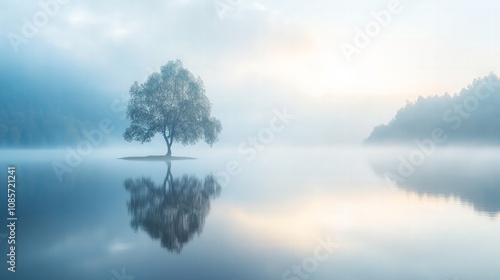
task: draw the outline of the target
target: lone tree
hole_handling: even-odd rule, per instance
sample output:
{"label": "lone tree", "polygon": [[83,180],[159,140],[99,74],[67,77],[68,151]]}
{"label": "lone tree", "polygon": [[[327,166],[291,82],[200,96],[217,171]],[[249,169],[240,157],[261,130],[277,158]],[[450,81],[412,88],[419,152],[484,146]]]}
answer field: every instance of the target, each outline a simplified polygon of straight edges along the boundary
{"label": "lone tree", "polygon": [[185,68],[180,60],[169,61],[166,65],[162,66],[160,72],[152,73],[145,82],[141,84],[134,82],[130,89],[131,98],[128,105],[126,114],[131,123],[122,136],[129,142],[133,141],[148,142],[158,133],[162,135],[167,145],[167,156],[171,156],[171,147],[174,141],[182,143],[183,145],[194,144],[202,139],[211,146],[218,141],[218,136],[222,129],[221,122],[217,119],[211,116],[211,104],[205,93],[203,82],[200,77],[195,77],[190,71]]}

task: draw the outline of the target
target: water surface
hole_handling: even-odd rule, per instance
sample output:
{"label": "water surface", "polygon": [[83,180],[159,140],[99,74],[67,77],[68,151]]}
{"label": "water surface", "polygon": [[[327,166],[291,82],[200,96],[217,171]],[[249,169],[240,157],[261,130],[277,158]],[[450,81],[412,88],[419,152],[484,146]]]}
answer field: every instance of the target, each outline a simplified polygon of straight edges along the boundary
{"label": "water surface", "polygon": [[[60,160],[64,153],[40,152],[8,152],[0,164],[5,171],[8,164],[16,164],[18,179],[18,234],[17,271],[14,275],[2,269],[2,279],[125,279],[132,275],[137,279],[381,279],[498,279],[498,262],[500,223],[498,216],[500,204],[498,152],[439,152],[421,166],[401,184],[391,185],[384,178],[385,172],[396,169],[379,152],[375,158],[364,149],[280,149],[264,151],[251,163],[231,152],[216,152],[192,160],[174,161],[169,163],[118,160],[118,155],[96,150],[60,182],[51,167],[54,160]],[[240,174],[230,177],[230,183],[219,184],[217,179],[231,159],[240,163]],[[323,246],[329,240],[336,244],[330,251]],[[0,244],[2,252],[6,252],[5,238]],[[6,201],[6,193],[1,192],[0,199]]]}

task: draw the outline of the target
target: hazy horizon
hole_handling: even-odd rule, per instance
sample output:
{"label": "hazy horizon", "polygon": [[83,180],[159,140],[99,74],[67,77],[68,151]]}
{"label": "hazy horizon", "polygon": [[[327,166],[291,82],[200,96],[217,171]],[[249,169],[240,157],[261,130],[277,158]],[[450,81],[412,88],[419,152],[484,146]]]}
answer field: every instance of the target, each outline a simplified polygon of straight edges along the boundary
{"label": "hazy horizon", "polygon": [[[243,0],[220,16],[211,1],[184,1],[176,1],[123,4],[69,1],[59,5],[57,13],[30,38],[14,47],[10,40],[12,34],[23,35],[24,18],[29,19],[42,8],[34,2],[23,5],[4,3],[8,16],[2,17],[0,31],[7,35],[0,45],[1,52],[0,81],[4,89],[15,88],[38,94],[33,88],[43,88],[85,98],[88,112],[82,119],[97,127],[99,119],[92,120],[94,102],[101,118],[111,118],[118,122],[121,112],[112,112],[111,107],[118,109],[124,104],[133,81],[140,82],[170,60],[181,59],[189,70],[203,79],[214,113],[225,125],[218,145],[234,145],[255,133],[271,118],[275,109],[280,110],[285,107],[298,116],[285,132],[292,133],[294,137],[280,137],[298,145],[328,145],[361,143],[376,125],[390,122],[399,108],[421,96],[431,96],[456,93],[476,79],[492,72],[500,73],[492,48],[500,39],[493,31],[499,19],[489,15],[500,7],[495,1],[464,2],[398,1],[401,11],[390,16],[390,22],[349,62],[339,47],[344,43],[353,45],[358,30],[375,21],[373,14],[387,10],[388,1],[311,1],[305,4],[277,1],[266,4]],[[22,81],[30,80],[29,89]]]}
{"label": "hazy horizon", "polygon": [[355,280],[497,280],[500,219],[500,110],[500,32],[500,1],[402,0],[273,0],[186,0],[116,1],[36,0],[30,1],[3,1],[0,5],[0,168],[5,191],[0,191],[0,215],[5,220],[0,228],[0,279],[100,280],[213,279],[266,280],[340,279]]}

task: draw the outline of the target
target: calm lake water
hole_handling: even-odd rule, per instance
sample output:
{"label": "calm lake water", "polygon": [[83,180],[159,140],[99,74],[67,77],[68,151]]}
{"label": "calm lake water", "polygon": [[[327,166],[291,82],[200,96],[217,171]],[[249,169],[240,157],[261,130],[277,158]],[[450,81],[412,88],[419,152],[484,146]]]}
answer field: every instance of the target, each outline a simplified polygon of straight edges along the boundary
{"label": "calm lake water", "polygon": [[[438,280],[498,279],[500,272],[498,265],[500,242],[500,152],[495,150],[451,150],[435,152],[402,181],[394,185],[384,178],[387,172],[398,173],[398,156],[389,152],[375,152],[359,149],[334,149],[286,149],[266,150],[250,162],[236,153],[213,150],[195,160],[172,161],[170,165],[164,162],[146,162],[117,160],[123,153],[94,151],[59,182],[51,165],[55,159],[62,162],[65,153],[24,151],[4,153],[1,160],[3,181],[7,182],[7,165],[15,164],[17,175],[17,252],[16,273],[7,272],[6,229],[0,230],[2,268],[1,279],[131,279],[139,280],[162,279],[260,279],[380,279],[434,279]],[[221,171],[228,172],[227,165],[232,159],[240,165],[239,175],[229,175],[230,183],[219,184]],[[0,205],[6,205],[6,191],[1,191]],[[6,211],[2,210],[2,223],[6,223]]]}

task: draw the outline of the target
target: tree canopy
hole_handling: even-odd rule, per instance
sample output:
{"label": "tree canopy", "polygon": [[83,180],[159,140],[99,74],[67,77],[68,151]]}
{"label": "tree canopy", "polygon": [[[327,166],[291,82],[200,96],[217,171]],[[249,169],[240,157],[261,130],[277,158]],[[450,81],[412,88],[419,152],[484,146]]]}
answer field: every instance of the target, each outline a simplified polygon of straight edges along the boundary
{"label": "tree canopy", "polygon": [[398,111],[395,116],[388,124],[376,126],[364,143],[371,144],[413,143],[417,139],[427,139],[436,128],[442,129],[448,137],[447,143],[462,144],[473,143],[496,144],[500,143],[500,112],[498,108],[500,104],[500,79],[494,73],[476,80],[458,93],[451,95],[447,94],[440,96],[420,97],[414,102],[410,102]]}
{"label": "tree canopy", "polygon": [[211,116],[211,104],[205,93],[204,84],[200,77],[195,77],[190,71],[185,68],[180,60],[172,61],[161,67],[161,70],[150,75],[144,83],[140,84],[136,82],[130,88],[130,99],[127,109],[127,118],[131,120],[131,124],[126,130],[123,136],[129,142],[134,140],[142,143],[149,142],[157,134],[162,135],[167,145],[167,155],[171,155],[171,147],[174,142],[179,142],[185,145],[194,144],[202,138],[207,144],[212,145],[218,141],[218,136],[222,129],[221,122],[217,119]]}

